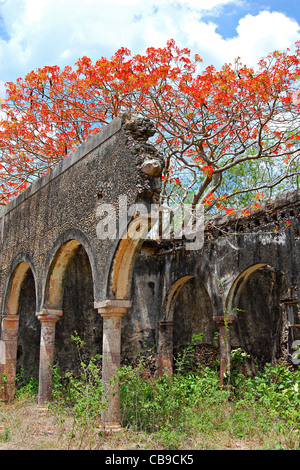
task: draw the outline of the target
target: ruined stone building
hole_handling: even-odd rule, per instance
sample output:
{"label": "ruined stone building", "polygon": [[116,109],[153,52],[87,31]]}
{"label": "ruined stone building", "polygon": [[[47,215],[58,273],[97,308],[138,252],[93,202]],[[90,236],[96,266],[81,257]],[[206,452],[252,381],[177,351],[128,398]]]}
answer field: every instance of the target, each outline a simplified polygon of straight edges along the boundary
{"label": "ruined stone building", "polygon": [[[4,377],[2,394],[6,399],[13,395],[16,372],[23,368],[25,375],[39,377],[39,403],[43,403],[51,394],[50,370],[53,364],[58,364],[62,373],[68,370],[77,371],[78,359],[75,346],[71,339],[75,332],[84,342],[86,355],[103,354],[103,380],[106,385],[122,361],[131,361],[146,348],[154,350],[159,374],[164,370],[172,374],[172,357],[190,341],[193,334],[203,333],[203,351],[209,351],[219,331],[221,340],[221,368],[226,356],[223,349],[224,316],[229,319],[231,348],[241,348],[249,354],[255,364],[283,360],[297,366],[297,360],[293,360],[293,346],[300,338],[298,303],[300,276],[300,194],[297,190],[265,202],[262,208],[248,217],[238,214],[215,218],[205,226],[203,247],[189,250],[185,240],[149,240],[146,236],[156,219],[149,215],[159,193],[163,160],[155,148],[146,141],[154,132],[152,125],[147,119],[125,122],[117,118],[1,210],[0,217],[0,272],[1,340],[0,371]],[[104,420],[112,425],[118,422],[119,396],[116,392],[111,398]],[[120,204],[125,204],[129,207],[142,202],[147,211],[124,221]],[[119,233],[106,238],[99,234],[104,215],[112,228],[118,227]]]}

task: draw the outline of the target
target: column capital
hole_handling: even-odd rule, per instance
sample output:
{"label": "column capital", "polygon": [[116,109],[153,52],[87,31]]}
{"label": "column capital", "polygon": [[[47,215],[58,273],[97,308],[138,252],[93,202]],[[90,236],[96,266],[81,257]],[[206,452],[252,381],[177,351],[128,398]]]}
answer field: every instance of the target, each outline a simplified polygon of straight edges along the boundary
{"label": "column capital", "polygon": [[94,303],[94,308],[97,309],[99,314],[103,317],[122,317],[132,305],[132,301],[128,300],[120,299],[108,299],[103,301]]}
{"label": "column capital", "polygon": [[297,305],[297,298],[280,298],[280,303],[284,305]]}
{"label": "column capital", "polygon": [[158,321],[157,323],[159,328],[173,328],[173,321],[171,320],[165,320],[163,321]]}
{"label": "column capital", "polygon": [[19,315],[14,314],[10,314],[4,313],[2,316],[2,321],[14,323],[14,324],[19,323],[19,319],[20,319]]}
{"label": "column capital", "polygon": [[37,312],[36,315],[37,317],[41,322],[56,323],[60,318],[63,314],[63,312],[62,310],[50,309],[44,309],[40,312]]}
{"label": "column capital", "polygon": [[213,316],[213,320],[220,326],[224,326],[226,324],[230,325],[235,321],[236,317],[234,316],[225,315],[223,316],[215,315],[217,316]]}

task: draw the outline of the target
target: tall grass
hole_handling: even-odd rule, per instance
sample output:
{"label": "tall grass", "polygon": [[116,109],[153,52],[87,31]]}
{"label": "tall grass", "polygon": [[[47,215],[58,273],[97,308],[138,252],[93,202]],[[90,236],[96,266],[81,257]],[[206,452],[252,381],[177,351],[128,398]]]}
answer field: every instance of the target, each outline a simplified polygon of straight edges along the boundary
{"label": "tall grass", "polygon": [[300,422],[300,395],[299,391],[300,371],[291,371],[283,365],[274,365],[266,364],[264,369],[255,377],[249,377],[237,371],[231,374],[230,386],[220,389],[219,370],[201,366],[185,374],[180,373],[156,379],[145,374],[145,365],[142,360],[136,368],[128,367],[120,369],[122,423],[129,428],[150,433],[162,442],[167,449],[185,448],[187,441],[196,447],[205,448],[219,448],[230,446],[231,440],[243,440],[253,448],[280,448],[295,449],[299,448]]}
{"label": "tall grass", "polygon": [[[196,343],[192,343],[177,360],[176,371],[172,376],[167,375],[157,378],[149,368],[146,355],[139,358],[135,365],[122,366],[119,371],[119,376],[121,403],[121,423],[128,437],[134,435],[133,441],[139,441],[138,448],[187,449],[212,449],[235,448],[268,449],[300,449],[300,369],[291,370],[282,364],[268,365],[254,377],[239,371],[245,357],[241,350],[232,351],[231,364],[230,383],[221,389],[220,384],[218,363],[213,367],[191,366]],[[104,437],[99,430],[100,418],[104,405],[99,357],[93,357],[87,362],[81,362],[82,371],[79,377],[69,373],[61,377],[57,368],[54,372],[54,390],[51,408],[60,422],[64,424],[69,421],[68,434],[73,447],[83,448],[95,446],[95,441],[100,449],[104,444]],[[79,353],[82,343],[78,342]],[[33,390],[32,383],[29,389]],[[133,445],[131,440],[129,446]]]}

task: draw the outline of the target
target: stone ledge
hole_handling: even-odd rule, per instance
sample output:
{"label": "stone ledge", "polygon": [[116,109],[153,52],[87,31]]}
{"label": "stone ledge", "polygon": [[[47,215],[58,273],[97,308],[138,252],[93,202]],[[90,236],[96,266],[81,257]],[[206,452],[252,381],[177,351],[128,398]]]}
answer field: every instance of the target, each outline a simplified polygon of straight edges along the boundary
{"label": "stone ledge", "polygon": [[279,195],[275,198],[275,202],[274,205],[275,209],[280,209],[278,208],[284,207],[288,205],[294,204],[300,200],[300,190],[293,190],[295,191],[286,192]]}
{"label": "stone ledge", "polygon": [[[289,192],[283,193],[277,196],[273,199],[269,199],[261,202],[261,208],[253,210],[246,206],[244,209],[249,210],[250,214],[246,216],[244,216],[241,209],[237,210],[234,214],[222,215],[210,218],[206,223],[205,231],[210,231],[210,227],[218,228],[233,225],[238,223],[245,224],[258,220],[267,216],[273,215],[285,208],[289,206],[293,206],[300,202],[300,190],[295,190]],[[266,224],[271,223],[270,219]]]}
{"label": "stone ledge", "polygon": [[129,308],[132,306],[132,302],[131,300],[119,299],[109,299],[99,302],[94,302],[94,308],[96,309],[110,307],[122,307]]}

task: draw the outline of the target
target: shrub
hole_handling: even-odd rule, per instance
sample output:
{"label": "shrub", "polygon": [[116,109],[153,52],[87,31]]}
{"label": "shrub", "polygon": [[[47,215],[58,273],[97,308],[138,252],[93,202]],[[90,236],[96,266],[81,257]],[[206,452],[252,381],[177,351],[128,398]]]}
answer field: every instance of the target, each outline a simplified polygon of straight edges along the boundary
{"label": "shrub", "polygon": [[[72,424],[69,433],[69,438],[78,440],[83,443],[89,432],[100,432],[100,426],[102,410],[105,406],[105,402],[103,394],[101,371],[101,356],[95,355],[86,362],[81,361],[80,368],[81,372],[79,376],[75,376],[72,372],[67,372],[62,378],[58,367],[53,367],[53,400],[49,405],[50,409],[55,412],[61,423],[65,422],[67,418],[71,419]],[[84,343],[77,337],[71,337],[76,343],[79,354]]]}
{"label": "shrub", "polygon": [[[240,370],[246,356],[240,349],[232,352],[230,384],[221,389],[220,384],[219,371],[203,366],[195,368],[187,367],[192,356],[196,341],[178,358],[178,371],[171,376],[165,374],[158,379],[148,371],[146,356],[140,358],[135,366],[130,365],[122,366],[119,371],[121,407],[121,424],[129,430],[150,435],[159,446],[168,449],[188,448],[187,443],[203,448],[213,448],[217,441],[222,449],[222,441],[236,439],[256,440],[257,445],[266,448],[295,448],[299,447],[300,417],[300,395],[299,388],[300,370],[292,371],[281,364],[274,365],[266,364],[265,368],[254,377],[243,374]],[[81,362],[82,372],[77,378],[70,373],[61,378],[57,367],[54,371],[54,401],[52,407],[63,423],[68,416],[73,422],[69,435],[73,441],[77,440],[83,447],[83,441],[89,437],[89,446],[99,433],[100,418],[104,405],[99,356],[91,358],[88,362]]]}
{"label": "shrub", "polygon": [[267,363],[262,371],[257,374],[254,378],[246,380],[244,386],[245,387],[244,396],[245,400],[250,400],[268,411],[273,416],[277,416],[288,423],[294,425],[300,432],[300,370],[290,370],[283,364],[272,365]]}
{"label": "shrub", "polygon": [[24,369],[21,369],[16,378],[16,398],[31,397],[36,397],[38,393],[38,379],[35,378],[30,376],[25,378],[25,376]]}

